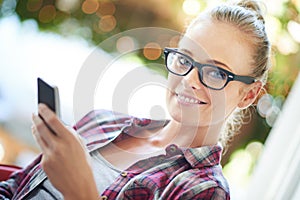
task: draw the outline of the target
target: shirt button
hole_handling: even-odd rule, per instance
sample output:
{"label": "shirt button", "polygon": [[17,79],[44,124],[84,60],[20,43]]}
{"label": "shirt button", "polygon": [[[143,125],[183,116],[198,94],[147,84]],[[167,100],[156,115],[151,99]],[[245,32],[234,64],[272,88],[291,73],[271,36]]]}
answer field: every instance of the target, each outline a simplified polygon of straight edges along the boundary
{"label": "shirt button", "polygon": [[108,198],[108,197],[104,195],[100,197],[100,200],[107,200]]}
{"label": "shirt button", "polygon": [[125,171],[121,173],[122,178],[123,177],[127,177],[127,175],[128,175],[126,171]]}
{"label": "shirt button", "polygon": [[165,159],[165,157],[164,156],[160,156],[159,158],[159,162],[163,162]]}
{"label": "shirt button", "polygon": [[170,145],[170,150],[171,152],[175,152],[176,150],[176,146],[172,145],[171,147]]}

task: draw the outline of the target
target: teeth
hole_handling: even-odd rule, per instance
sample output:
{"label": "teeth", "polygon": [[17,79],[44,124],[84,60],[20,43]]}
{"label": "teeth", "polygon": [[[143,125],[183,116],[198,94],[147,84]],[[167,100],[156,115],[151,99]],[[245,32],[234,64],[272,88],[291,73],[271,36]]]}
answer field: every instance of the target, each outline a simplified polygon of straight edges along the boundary
{"label": "teeth", "polygon": [[182,95],[179,95],[178,93],[178,98],[183,101],[187,103],[196,104],[200,104],[201,102],[199,100],[187,97],[186,97]]}

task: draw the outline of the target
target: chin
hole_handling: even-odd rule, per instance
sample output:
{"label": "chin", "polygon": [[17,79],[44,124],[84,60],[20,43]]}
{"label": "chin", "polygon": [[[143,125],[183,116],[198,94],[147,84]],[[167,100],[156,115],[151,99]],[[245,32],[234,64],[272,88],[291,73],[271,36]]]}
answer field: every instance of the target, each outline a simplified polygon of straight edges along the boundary
{"label": "chin", "polygon": [[204,115],[200,114],[202,113],[196,110],[198,109],[185,109],[179,106],[180,107],[176,106],[168,105],[168,111],[171,118],[178,123],[183,124],[181,125],[196,126],[208,126],[206,125],[211,123],[206,123],[208,119],[204,119]]}

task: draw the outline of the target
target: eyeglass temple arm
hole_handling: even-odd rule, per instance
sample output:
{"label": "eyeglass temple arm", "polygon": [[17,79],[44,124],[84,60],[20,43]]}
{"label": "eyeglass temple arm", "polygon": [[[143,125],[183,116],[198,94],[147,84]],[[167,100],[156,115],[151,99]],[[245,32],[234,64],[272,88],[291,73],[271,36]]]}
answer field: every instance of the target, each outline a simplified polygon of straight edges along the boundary
{"label": "eyeglass temple arm", "polygon": [[231,75],[229,75],[229,79],[232,80],[234,80],[242,82],[247,84],[251,84],[255,82],[256,81],[255,78],[247,76]]}

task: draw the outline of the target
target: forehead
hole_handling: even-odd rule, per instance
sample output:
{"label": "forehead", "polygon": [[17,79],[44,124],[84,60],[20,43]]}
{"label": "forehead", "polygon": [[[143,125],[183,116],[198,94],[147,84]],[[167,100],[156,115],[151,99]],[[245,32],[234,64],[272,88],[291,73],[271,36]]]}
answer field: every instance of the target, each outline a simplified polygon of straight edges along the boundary
{"label": "forehead", "polygon": [[252,51],[249,44],[243,38],[243,33],[236,28],[231,25],[224,23],[220,22],[216,22],[208,19],[199,22],[188,29],[186,33],[183,37],[179,44],[179,48],[183,48],[188,50],[193,53],[192,57],[200,62],[205,62],[205,60],[215,60],[221,62],[225,64],[230,68],[232,72],[242,75],[247,75],[251,73],[251,53]]}

